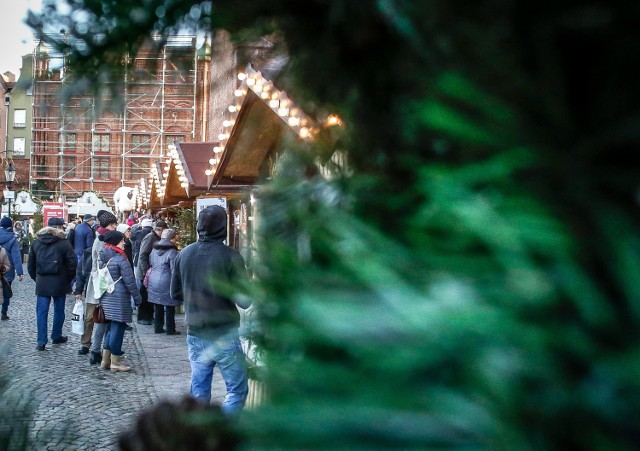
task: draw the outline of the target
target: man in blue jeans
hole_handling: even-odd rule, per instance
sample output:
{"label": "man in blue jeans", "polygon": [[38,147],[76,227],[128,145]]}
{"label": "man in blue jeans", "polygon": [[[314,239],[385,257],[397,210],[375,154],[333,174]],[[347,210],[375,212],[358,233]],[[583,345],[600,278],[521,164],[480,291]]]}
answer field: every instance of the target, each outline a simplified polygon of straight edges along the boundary
{"label": "man in blue jeans", "polygon": [[250,302],[240,300],[240,293],[245,292],[248,279],[242,256],[235,250],[223,244],[227,234],[227,215],[224,207],[210,206],[200,212],[197,223],[198,241],[184,248],[176,257],[170,291],[173,299],[185,304],[185,320],[187,327],[187,343],[192,372],[190,393],[199,402],[209,404],[211,397],[211,386],[214,367],[218,365],[226,385],[227,393],[222,406],[223,413],[238,414],[243,409],[248,393],[248,378],[245,357],[240,344],[238,330],[240,316],[237,307],[246,308],[250,306]]}
{"label": "man in blue jeans", "polygon": [[62,329],[65,317],[65,299],[75,274],[77,262],[73,248],[66,238],[63,230],[64,222],[61,218],[49,218],[48,226],[38,231],[29,253],[28,264],[28,273],[36,284],[37,351],[44,351],[47,343],[47,327],[48,315],[51,299],[53,299],[54,311],[51,339],[54,344],[61,344],[67,342],[67,337],[62,335]]}
{"label": "man in blue jeans", "polygon": [[[0,246],[5,249],[10,261],[10,267],[5,276],[6,281],[11,285],[17,273],[20,283],[23,279],[23,274],[22,255],[20,249],[20,245],[12,230],[13,221],[8,217],[3,217],[0,221]],[[0,320],[9,320],[8,311],[11,297],[3,297]]]}

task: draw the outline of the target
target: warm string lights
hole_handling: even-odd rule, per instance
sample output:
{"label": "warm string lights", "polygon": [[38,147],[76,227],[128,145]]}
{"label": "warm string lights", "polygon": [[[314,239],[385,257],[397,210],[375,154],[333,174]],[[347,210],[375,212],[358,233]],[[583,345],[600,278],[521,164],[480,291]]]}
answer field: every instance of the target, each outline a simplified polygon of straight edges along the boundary
{"label": "warm string lights", "polygon": [[313,139],[318,130],[313,127],[312,121],[290,100],[285,92],[275,88],[272,82],[263,77],[261,73],[253,69],[249,66],[246,72],[239,72],[237,78],[240,83],[238,87],[234,92],[235,102],[228,107],[223,125],[223,130],[218,136],[218,145],[213,148],[213,156],[209,161],[210,167],[204,172],[208,177],[212,176],[218,168],[221,160],[221,156],[225,149],[246,95],[250,90],[263,100],[277,115],[303,139]]}
{"label": "warm string lights", "polygon": [[162,162],[164,164],[163,168],[162,177],[159,181],[158,192],[159,197],[163,198],[165,196],[169,173],[172,163],[174,166],[179,179],[180,185],[186,192],[188,187],[188,181],[184,167],[179,155],[175,144],[169,144],[167,155]]}

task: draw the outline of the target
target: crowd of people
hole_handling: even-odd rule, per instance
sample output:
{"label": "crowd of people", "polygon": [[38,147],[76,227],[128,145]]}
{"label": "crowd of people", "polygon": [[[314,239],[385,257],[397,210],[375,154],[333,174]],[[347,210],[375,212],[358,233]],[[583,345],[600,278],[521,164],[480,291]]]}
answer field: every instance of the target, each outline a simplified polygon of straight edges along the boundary
{"label": "crowd of people", "polygon": [[[226,210],[213,205],[202,210],[197,221],[198,241],[178,250],[179,234],[163,220],[146,215],[131,214],[124,223],[119,224],[115,214],[105,210],[98,211],[96,215],[86,214],[76,223],[66,225],[62,218],[50,218],[46,226],[37,232],[28,252],[27,269],[36,286],[37,351],[46,351],[48,342],[48,311],[53,302],[53,323],[50,337],[53,344],[67,343],[68,337],[62,334],[65,317],[65,297],[73,292],[75,299],[84,301],[84,332],[80,338],[79,355],[89,355],[89,363],[114,372],[129,372],[132,368],[125,363],[123,345],[125,332],[132,329],[133,313],[137,309],[137,322],[142,326],[152,326],[157,334],[178,335],[176,327],[176,307],[184,304],[188,352],[191,365],[191,394],[199,403],[210,403],[213,369],[217,364],[228,388],[222,410],[233,415],[242,410],[248,393],[247,369],[238,334],[239,314],[237,307],[246,308],[251,304],[246,296],[235,297],[228,287],[236,287],[238,292],[244,291],[248,281],[242,255],[225,244],[228,220]],[[22,259],[17,230],[12,229],[12,220],[6,217],[0,220],[0,272],[9,289],[16,275],[23,280]],[[99,274],[106,268],[113,285],[97,295],[94,285],[101,286]],[[2,320],[8,319],[9,298],[5,295],[2,306]]]}

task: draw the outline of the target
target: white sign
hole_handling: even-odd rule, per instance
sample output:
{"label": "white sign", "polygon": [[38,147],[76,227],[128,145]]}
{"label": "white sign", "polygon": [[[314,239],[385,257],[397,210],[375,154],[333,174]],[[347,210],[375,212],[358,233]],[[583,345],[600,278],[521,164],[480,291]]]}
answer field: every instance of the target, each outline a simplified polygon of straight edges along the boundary
{"label": "white sign", "polygon": [[11,200],[15,199],[15,191],[5,190],[3,191],[4,197],[4,199],[7,200],[11,199]]}
{"label": "white sign", "polygon": [[208,206],[217,205],[227,210],[227,199],[222,197],[217,198],[200,198],[196,199],[196,204],[197,210],[196,208],[197,217],[202,210]]}

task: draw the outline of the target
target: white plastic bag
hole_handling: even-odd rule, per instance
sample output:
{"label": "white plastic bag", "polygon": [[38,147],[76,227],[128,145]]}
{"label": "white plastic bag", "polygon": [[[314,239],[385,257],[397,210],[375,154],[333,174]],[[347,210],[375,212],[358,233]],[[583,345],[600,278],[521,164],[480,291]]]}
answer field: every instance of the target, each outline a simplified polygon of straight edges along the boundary
{"label": "white plastic bag", "polygon": [[78,299],[75,303],[72,313],[72,333],[80,335],[84,335],[84,304],[82,300]]}

